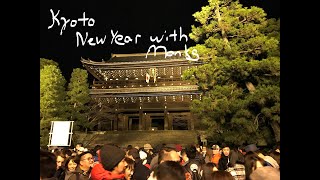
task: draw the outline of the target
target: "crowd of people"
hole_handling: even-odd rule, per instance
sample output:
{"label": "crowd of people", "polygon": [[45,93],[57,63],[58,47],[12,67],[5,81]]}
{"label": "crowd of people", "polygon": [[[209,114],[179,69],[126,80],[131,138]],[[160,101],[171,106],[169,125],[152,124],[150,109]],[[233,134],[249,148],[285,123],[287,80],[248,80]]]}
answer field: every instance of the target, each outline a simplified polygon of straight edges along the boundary
{"label": "crowd of people", "polygon": [[49,150],[40,148],[40,180],[219,180],[280,180],[280,146],[277,146],[267,152],[260,149],[254,144],[238,147],[229,146],[223,143],[213,145],[208,147],[197,144],[184,147],[179,144],[162,144],[153,146],[147,143],[142,147],[129,145],[126,147],[120,147],[114,144],[97,145],[92,149],[84,148],[82,143],[78,143],[74,148],[66,147],[62,147]]}

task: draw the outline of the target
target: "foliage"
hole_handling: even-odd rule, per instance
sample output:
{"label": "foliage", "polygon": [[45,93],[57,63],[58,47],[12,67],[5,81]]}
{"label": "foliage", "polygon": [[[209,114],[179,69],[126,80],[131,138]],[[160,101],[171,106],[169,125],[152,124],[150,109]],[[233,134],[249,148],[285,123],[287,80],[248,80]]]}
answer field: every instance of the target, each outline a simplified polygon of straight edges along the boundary
{"label": "foliage", "polygon": [[199,44],[189,49],[197,49],[200,56],[205,64],[184,72],[184,78],[196,82],[203,93],[203,98],[200,100],[194,100],[191,107],[191,111],[198,117],[209,127],[207,136],[212,138],[214,142],[222,142],[234,144],[257,143],[264,141],[270,144],[280,140],[280,36],[280,20],[272,19],[266,19],[266,14],[263,9],[256,7],[243,7],[238,1],[222,0],[209,0],[209,5],[202,7],[201,11],[194,13],[193,15],[198,25],[192,25],[192,31],[188,36]]}
{"label": "foliage", "polygon": [[49,66],[44,66],[44,68],[40,70],[40,116],[45,119],[47,118],[58,117],[62,119],[64,119],[65,106],[65,96],[66,98],[65,87],[66,81],[64,77],[62,75],[60,70],[57,66],[51,65],[47,65]]}
{"label": "foliage", "polygon": [[88,74],[87,71],[79,68],[75,68],[77,69],[74,69],[71,75],[70,82],[68,85],[67,97],[67,101],[69,106],[70,119],[71,121],[75,121],[75,125],[79,127],[81,129],[86,129],[90,127],[87,117],[89,108],[87,106],[90,101],[89,90],[88,78]]}
{"label": "foliage", "polygon": [[66,113],[66,107],[65,100],[66,96],[65,87],[66,81],[58,67],[54,65],[45,65],[40,71],[40,133],[42,137],[41,143],[48,143],[48,132],[50,128],[51,124],[50,122],[54,120],[55,121],[60,121],[67,120]]}
{"label": "foliage", "polygon": [[43,58],[40,58],[40,68],[41,70],[44,66],[49,65],[53,65],[58,66],[58,63],[52,60],[47,59]]}

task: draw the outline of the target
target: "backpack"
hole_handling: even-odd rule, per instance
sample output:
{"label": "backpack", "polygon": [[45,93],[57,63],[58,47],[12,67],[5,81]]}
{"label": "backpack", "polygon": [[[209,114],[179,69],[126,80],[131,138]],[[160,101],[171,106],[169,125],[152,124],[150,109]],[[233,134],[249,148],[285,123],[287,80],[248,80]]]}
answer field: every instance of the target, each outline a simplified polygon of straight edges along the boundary
{"label": "backpack", "polygon": [[201,169],[200,163],[194,160],[189,161],[188,163],[183,166],[188,173],[190,173],[191,177],[192,180],[199,180],[201,179],[200,172],[200,167]]}

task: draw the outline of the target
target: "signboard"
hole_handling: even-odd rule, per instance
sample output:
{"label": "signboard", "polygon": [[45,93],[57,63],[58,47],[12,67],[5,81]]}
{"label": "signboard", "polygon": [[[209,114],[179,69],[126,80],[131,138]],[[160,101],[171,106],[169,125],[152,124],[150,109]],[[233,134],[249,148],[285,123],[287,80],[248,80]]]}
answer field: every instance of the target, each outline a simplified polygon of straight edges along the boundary
{"label": "signboard", "polygon": [[49,135],[49,142],[48,146],[70,146],[71,144],[72,133],[73,127],[73,121],[51,121],[51,129]]}

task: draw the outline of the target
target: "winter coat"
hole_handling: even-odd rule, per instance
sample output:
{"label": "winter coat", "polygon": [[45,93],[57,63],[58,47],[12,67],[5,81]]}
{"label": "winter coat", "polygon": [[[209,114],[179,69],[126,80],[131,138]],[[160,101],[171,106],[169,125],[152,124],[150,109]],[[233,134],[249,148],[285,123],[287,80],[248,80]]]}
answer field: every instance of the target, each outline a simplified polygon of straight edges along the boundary
{"label": "winter coat", "polygon": [[101,163],[97,164],[96,164],[91,171],[91,175],[90,180],[116,180],[114,179],[120,180],[124,180],[125,178],[125,174],[112,174],[111,172],[104,169]]}

